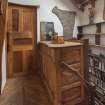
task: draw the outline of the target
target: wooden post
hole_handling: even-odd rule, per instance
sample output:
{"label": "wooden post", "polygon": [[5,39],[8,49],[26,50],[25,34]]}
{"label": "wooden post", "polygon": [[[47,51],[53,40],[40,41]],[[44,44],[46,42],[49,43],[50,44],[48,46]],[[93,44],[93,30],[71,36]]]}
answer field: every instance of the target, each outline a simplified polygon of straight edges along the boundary
{"label": "wooden post", "polygon": [[105,20],[105,0],[104,1],[104,5],[103,16],[103,20]]}
{"label": "wooden post", "polygon": [[100,45],[100,38],[101,28],[101,24],[99,23],[97,24],[96,25],[96,32],[95,39],[95,43],[96,45]]}
{"label": "wooden post", "polygon": [[83,28],[78,26],[77,29],[78,29],[78,33],[77,37],[78,39],[82,38]]}
{"label": "wooden post", "polygon": [[4,42],[6,37],[7,27],[7,5],[8,1],[6,0],[0,0],[0,94],[1,92],[2,78],[2,55]]}
{"label": "wooden post", "polygon": [[81,39],[81,43],[82,42],[84,46],[83,50],[84,48],[84,56],[83,54],[84,58],[84,69],[85,75],[85,79],[88,80],[89,78],[88,74],[89,74],[88,61],[88,46],[89,48],[88,44],[88,42],[89,44],[88,39]]}

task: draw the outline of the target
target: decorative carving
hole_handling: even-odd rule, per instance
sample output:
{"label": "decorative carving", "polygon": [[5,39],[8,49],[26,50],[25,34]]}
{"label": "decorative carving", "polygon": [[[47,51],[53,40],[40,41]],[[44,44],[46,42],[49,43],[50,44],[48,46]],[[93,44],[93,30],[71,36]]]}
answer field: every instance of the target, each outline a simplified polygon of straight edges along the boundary
{"label": "decorative carving", "polygon": [[95,0],[89,0],[89,4],[93,7],[95,7]]}
{"label": "decorative carving", "polygon": [[62,36],[58,36],[58,33],[55,33],[52,39],[52,43],[55,44],[64,44],[64,37]]}
{"label": "decorative carving", "polygon": [[95,10],[95,0],[89,0],[88,3],[90,4],[89,13],[89,22],[90,24],[94,23]]}
{"label": "decorative carving", "polygon": [[84,11],[84,7],[89,4],[91,4],[93,8],[94,6],[95,8],[95,1],[97,0],[71,0],[71,1],[79,10]]}
{"label": "decorative carving", "polygon": [[59,19],[61,22],[63,26],[63,32],[65,41],[66,40],[72,39],[74,27],[75,21],[75,17],[76,13],[73,11],[69,11],[57,9],[59,8],[55,6],[52,11]]}
{"label": "decorative carving", "polygon": [[90,24],[94,23],[95,10],[93,7],[90,7],[89,10],[89,22]]}

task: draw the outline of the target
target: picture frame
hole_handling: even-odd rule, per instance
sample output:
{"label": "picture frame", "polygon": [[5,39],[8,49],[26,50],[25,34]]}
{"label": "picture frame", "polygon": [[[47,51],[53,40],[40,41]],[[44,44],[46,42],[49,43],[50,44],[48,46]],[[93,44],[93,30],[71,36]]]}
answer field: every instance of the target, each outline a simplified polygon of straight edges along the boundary
{"label": "picture frame", "polygon": [[54,22],[40,22],[40,29],[41,41],[50,41],[51,40],[53,35],[54,35],[55,30],[54,29]]}

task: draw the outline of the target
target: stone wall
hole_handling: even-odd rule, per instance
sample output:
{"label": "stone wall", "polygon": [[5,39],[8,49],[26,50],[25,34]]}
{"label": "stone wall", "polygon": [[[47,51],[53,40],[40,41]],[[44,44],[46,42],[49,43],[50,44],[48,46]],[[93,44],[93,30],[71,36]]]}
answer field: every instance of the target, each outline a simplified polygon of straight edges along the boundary
{"label": "stone wall", "polygon": [[61,10],[57,8],[59,7],[54,7],[52,10],[53,13],[58,17],[61,22],[63,26],[63,32],[65,41],[66,40],[71,39],[73,37],[73,33],[75,22],[75,17],[76,13],[72,11]]}

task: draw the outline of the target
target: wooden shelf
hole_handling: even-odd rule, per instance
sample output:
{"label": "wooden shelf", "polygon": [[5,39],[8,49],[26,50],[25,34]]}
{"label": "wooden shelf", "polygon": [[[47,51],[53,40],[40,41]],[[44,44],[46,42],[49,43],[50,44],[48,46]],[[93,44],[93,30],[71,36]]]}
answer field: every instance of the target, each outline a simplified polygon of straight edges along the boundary
{"label": "wooden shelf", "polygon": [[88,33],[79,33],[77,34],[86,35],[91,35],[89,36],[98,35],[105,35],[105,33],[90,33],[92,34]]}
{"label": "wooden shelf", "polygon": [[105,21],[102,21],[104,22],[100,22],[91,24],[81,25],[77,27],[85,27],[94,25],[101,24],[105,24]]}
{"label": "wooden shelf", "polygon": [[92,36],[97,34],[93,33],[95,34],[83,33],[77,33],[80,35],[91,35]]}
{"label": "wooden shelf", "polygon": [[21,51],[32,50],[33,49],[32,45],[16,45],[14,46],[13,47],[13,51]]}
{"label": "wooden shelf", "polygon": [[101,45],[89,44],[90,47],[94,47],[105,48],[105,45]]}

